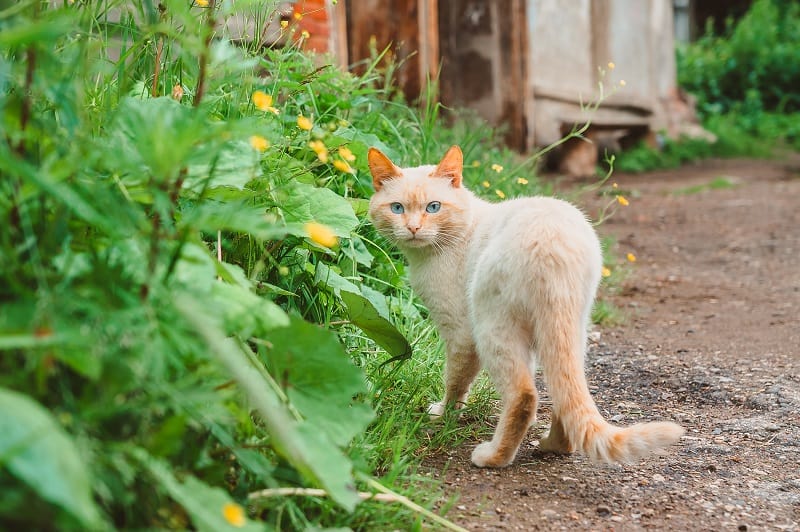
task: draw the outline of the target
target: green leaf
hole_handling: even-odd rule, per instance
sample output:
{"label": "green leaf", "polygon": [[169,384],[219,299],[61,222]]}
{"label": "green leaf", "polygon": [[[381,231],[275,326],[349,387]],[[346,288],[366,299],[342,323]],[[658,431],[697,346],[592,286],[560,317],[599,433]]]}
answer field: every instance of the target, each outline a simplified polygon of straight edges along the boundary
{"label": "green leaf", "polygon": [[184,188],[199,194],[204,188],[229,187],[242,190],[249,181],[261,175],[259,153],[246,142],[242,141],[228,141],[218,149],[196,149],[189,158],[188,174],[184,183]]}
{"label": "green leaf", "polygon": [[[177,297],[176,306],[208,346],[209,351],[214,354],[243,388],[260,414],[275,450],[297,469],[299,473],[309,481],[320,485],[326,489],[333,501],[349,511],[353,510],[359,499],[352,477],[352,464],[325,432],[308,423],[303,423],[294,417],[277,393],[275,382],[245,344],[225,337],[218,325],[198,309],[198,303],[187,295]],[[298,336],[294,319],[290,328]],[[349,412],[338,412],[338,418],[346,416]],[[335,357],[330,363],[337,364]],[[318,348],[314,344],[312,352]]]}
{"label": "green leaf", "polygon": [[0,388],[0,446],[0,465],[6,468],[10,473],[26,483],[44,499],[63,508],[88,528],[100,528],[103,521],[93,500],[89,472],[74,443],[48,411],[27,396],[4,388]]}
{"label": "green leaf", "polygon": [[387,318],[382,315],[381,306],[375,298],[342,290],[340,297],[346,306],[349,318],[353,323],[364,331],[367,335],[392,356],[387,362],[409,359],[412,355],[412,348],[407,340],[391,323]]}
{"label": "green leaf", "polygon": [[393,357],[388,361],[409,359],[412,354],[412,349],[408,341],[391,322],[390,313],[384,295],[364,285],[357,286],[337,273],[325,264],[320,262],[315,265],[315,284],[326,286],[331,289],[339,296],[346,308],[349,319],[369,337]]}
{"label": "green leaf", "polygon": [[187,475],[180,481],[170,469],[168,463],[150,456],[143,450],[139,448],[134,448],[129,451],[150,473],[174,500],[186,510],[197,530],[211,532],[228,530],[249,531],[264,531],[263,525],[243,517],[244,522],[232,522],[226,518],[226,509],[235,514],[240,510],[244,514],[244,508],[234,502],[224,490],[210,486],[193,476]]}
{"label": "green leaf", "polygon": [[266,214],[263,208],[259,208],[236,202],[226,203],[216,203],[206,202],[192,209],[187,209],[183,214],[182,225],[212,233],[220,230],[247,233],[260,240],[272,240],[281,239],[288,235],[305,236],[306,234],[301,225],[293,224],[287,225],[278,221]]}
{"label": "green leaf", "polygon": [[349,237],[359,223],[349,202],[329,189],[319,188],[312,185],[295,182],[280,191],[280,207],[287,221],[303,224],[313,221],[328,225],[338,237]]}
{"label": "green leaf", "polygon": [[293,319],[289,327],[273,331],[269,336],[270,347],[264,349],[262,358],[270,374],[277,376],[292,404],[306,420],[305,424],[326,433],[338,447],[347,445],[353,437],[364,430],[373,417],[371,407],[353,398],[368,391],[363,373],[354,366],[334,333],[298,319]]}

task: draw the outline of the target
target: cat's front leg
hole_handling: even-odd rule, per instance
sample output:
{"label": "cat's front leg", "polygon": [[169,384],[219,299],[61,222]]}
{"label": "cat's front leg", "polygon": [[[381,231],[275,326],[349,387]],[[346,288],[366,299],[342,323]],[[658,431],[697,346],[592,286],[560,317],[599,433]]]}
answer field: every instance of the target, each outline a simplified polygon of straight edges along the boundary
{"label": "cat's front leg", "polygon": [[433,417],[437,417],[443,415],[448,405],[458,410],[465,406],[470,386],[480,369],[480,362],[473,346],[459,345],[452,348],[448,347],[445,368],[445,394],[443,400],[431,404],[426,412]]}

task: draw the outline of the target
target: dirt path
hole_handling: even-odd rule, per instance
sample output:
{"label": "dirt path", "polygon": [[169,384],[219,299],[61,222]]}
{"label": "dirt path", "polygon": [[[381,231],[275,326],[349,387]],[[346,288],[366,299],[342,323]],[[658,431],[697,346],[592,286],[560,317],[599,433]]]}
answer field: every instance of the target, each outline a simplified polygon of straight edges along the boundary
{"label": "dirt path", "polygon": [[480,470],[469,465],[471,443],[427,462],[430,473],[445,478],[446,496],[460,495],[448,517],[471,530],[800,530],[800,157],[784,161],[712,161],[676,170],[636,176],[614,175],[614,179],[631,198],[631,204],[599,229],[602,234],[615,237],[618,256],[633,252],[638,259],[614,302],[628,314],[625,325],[599,330],[588,354],[587,372],[594,396],[605,417],[621,424],[654,419],[673,419],[688,429],[685,437],[666,453],[630,466],[594,465],[581,456],[551,456],[538,452],[537,441],[549,422],[549,398],[542,392],[539,424],[531,430],[513,466],[502,470]]}

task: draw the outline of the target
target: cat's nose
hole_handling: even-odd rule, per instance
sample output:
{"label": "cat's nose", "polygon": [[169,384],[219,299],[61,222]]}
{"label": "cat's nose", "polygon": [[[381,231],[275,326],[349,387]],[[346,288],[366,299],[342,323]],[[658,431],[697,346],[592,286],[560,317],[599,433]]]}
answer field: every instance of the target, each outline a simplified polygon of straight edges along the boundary
{"label": "cat's nose", "polygon": [[418,231],[420,229],[420,225],[407,225],[408,230],[413,234],[415,235]]}

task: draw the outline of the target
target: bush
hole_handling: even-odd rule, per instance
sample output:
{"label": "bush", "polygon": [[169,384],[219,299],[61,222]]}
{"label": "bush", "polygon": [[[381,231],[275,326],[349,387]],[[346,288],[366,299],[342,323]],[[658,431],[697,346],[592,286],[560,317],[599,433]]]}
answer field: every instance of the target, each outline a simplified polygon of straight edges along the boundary
{"label": "bush", "polygon": [[696,42],[678,49],[678,77],[680,85],[697,96],[699,109],[703,116],[735,111],[745,115],[756,115],[763,111],[793,112],[800,111],[800,94],[797,90],[800,82],[800,4],[791,1],[774,0],[756,0],[746,14],[736,24],[729,20],[724,35],[714,35],[712,24],[708,25],[705,35]]}

